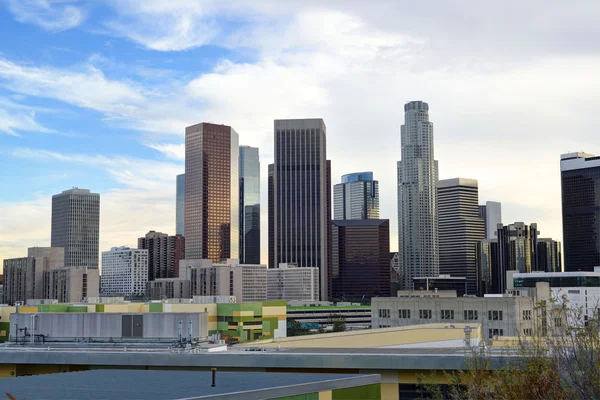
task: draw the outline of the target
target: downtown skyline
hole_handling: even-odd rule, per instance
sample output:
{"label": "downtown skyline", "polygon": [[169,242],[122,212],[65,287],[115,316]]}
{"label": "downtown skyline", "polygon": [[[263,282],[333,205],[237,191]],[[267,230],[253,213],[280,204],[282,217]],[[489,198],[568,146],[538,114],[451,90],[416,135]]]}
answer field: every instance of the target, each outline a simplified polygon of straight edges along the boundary
{"label": "downtown skyline", "polygon": [[[396,161],[400,159],[400,128],[405,101],[426,100],[434,111],[436,156],[440,179],[467,176],[479,180],[480,205],[488,199],[503,202],[503,221],[537,222],[542,236],[562,240],[560,201],[560,154],[581,150],[598,154],[599,143],[593,137],[598,125],[592,110],[599,104],[600,79],[590,73],[600,64],[595,49],[567,52],[548,34],[545,49],[536,59],[505,61],[493,57],[484,64],[483,56],[458,52],[450,70],[428,58],[433,54],[450,57],[439,49],[440,33],[425,31],[403,32],[429,41],[415,44],[388,24],[375,25],[372,14],[360,15],[358,5],[328,12],[306,6],[307,10],[280,10],[299,24],[311,16],[337,26],[351,20],[350,28],[327,33],[341,50],[333,53],[302,30],[294,31],[291,50],[308,52],[302,61],[285,55],[286,46],[274,55],[263,48],[253,48],[249,56],[237,47],[209,39],[167,49],[142,39],[93,32],[94,23],[107,17],[90,8],[87,17],[69,29],[39,27],[41,19],[30,16],[35,9],[21,10],[15,2],[7,2],[8,8],[0,8],[0,21],[17,34],[11,39],[3,38],[0,59],[0,149],[8,168],[2,168],[3,194],[0,204],[0,258],[19,257],[27,247],[50,245],[50,196],[77,185],[101,194],[100,251],[123,245],[134,247],[138,237],[150,229],[175,235],[175,176],[183,172],[183,134],[186,126],[203,121],[234,126],[239,133],[241,145],[259,147],[261,156],[261,262],[267,263],[267,165],[273,161],[273,120],[287,118],[324,118],[328,129],[328,158],[332,160],[332,185],[340,182],[341,175],[364,170],[373,171],[380,183],[380,218],[390,219],[391,251],[397,248]],[[220,95],[211,99],[205,93],[220,87],[229,88],[230,104]],[[198,67],[187,67],[178,79],[175,65],[194,60]],[[74,38],[78,35],[95,38],[89,50]],[[419,55],[430,61],[423,71],[414,71]],[[522,49],[508,50],[495,43],[491,47],[517,57]],[[51,6],[54,11],[42,19],[60,18],[62,6]],[[332,64],[318,70],[318,58],[326,57]],[[361,50],[364,59],[358,60],[346,52],[355,49]],[[278,32],[262,32],[262,41],[273,40]],[[283,102],[277,98],[287,91],[297,94]],[[450,36],[456,50],[464,36]],[[135,73],[124,71],[129,66],[139,67]],[[265,10],[262,14],[267,22],[273,17]],[[408,53],[407,59],[389,48]],[[25,45],[26,38],[40,46]],[[336,76],[328,68],[339,66]],[[453,95],[460,84],[461,96]],[[134,60],[147,58],[141,65]],[[582,91],[586,101],[579,103]]]}

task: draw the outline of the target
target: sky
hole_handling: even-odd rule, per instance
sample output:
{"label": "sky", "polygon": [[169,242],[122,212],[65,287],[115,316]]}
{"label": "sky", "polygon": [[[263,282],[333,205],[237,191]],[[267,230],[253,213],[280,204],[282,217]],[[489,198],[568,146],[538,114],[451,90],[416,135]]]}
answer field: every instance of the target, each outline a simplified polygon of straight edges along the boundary
{"label": "sky", "polygon": [[370,170],[380,182],[380,217],[391,219],[391,250],[397,250],[396,162],[400,159],[400,130],[405,102],[419,99],[429,103],[440,179],[459,177],[478,179],[480,202],[501,201],[504,223],[537,221],[541,236],[562,240],[559,160],[562,153],[578,151],[600,154],[600,40],[600,2],[592,0],[573,3],[552,0],[506,1],[416,1],[218,0],[0,0],[0,259],[23,257],[30,246],[50,246],[51,195],[76,186],[101,193],[100,250],[122,245],[134,247],[147,230],[175,233],[175,176],[184,171],[184,127],[203,121],[231,125],[240,135],[240,144],[259,147],[261,159],[262,261],[267,260],[267,165],[273,161],[273,119],[323,118],[327,126],[327,153],[332,162],[332,181],[337,184],[345,173]]}

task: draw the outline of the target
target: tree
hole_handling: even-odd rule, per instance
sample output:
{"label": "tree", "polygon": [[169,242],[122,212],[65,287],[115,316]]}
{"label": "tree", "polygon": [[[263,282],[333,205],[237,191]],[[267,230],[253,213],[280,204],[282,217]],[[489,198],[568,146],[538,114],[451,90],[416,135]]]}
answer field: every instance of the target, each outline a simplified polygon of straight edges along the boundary
{"label": "tree", "polygon": [[310,332],[307,328],[303,327],[301,323],[294,319],[292,319],[287,322],[287,336],[298,336],[310,334]]}
{"label": "tree", "polygon": [[329,320],[333,327],[333,332],[342,332],[346,330],[346,321],[344,317],[342,315],[338,314],[331,314],[329,318]]}
{"label": "tree", "polygon": [[507,400],[530,399],[534,400],[585,399],[600,399],[600,340],[598,319],[588,317],[586,321],[584,309],[570,308],[565,296],[558,299],[552,299],[548,304],[541,302],[535,307],[531,321],[531,325],[520,332],[515,345],[508,350],[501,369],[496,371],[491,371],[491,353],[484,348],[473,349],[469,361],[470,369],[452,375],[450,379],[451,383],[451,398],[457,400],[485,400],[492,399]]}

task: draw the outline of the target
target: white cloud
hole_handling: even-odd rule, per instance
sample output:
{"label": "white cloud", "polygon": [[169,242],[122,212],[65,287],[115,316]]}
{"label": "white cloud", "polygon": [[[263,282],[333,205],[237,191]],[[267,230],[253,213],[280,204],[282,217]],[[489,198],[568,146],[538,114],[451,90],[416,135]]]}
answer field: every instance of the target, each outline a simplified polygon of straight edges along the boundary
{"label": "white cloud", "polygon": [[81,107],[104,112],[108,115],[116,117],[126,115],[136,109],[145,99],[140,90],[125,82],[120,82],[107,79],[102,72],[90,65],[86,65],[80,70],[65,70],[54,68],[25,66],[0,58],[0,78],[3,82],[3,86],[15,92],[31,96],[53,98]]}
{"label": "white cloud", "polygon": [[20,136],[19,132],[23,131],[45,133],[56,133],[54,130],[44,127],[35,120],[35,112],[11,111],[2,108],[2,104],[0,104],[0,133],[4,133],[13,136]]}
{"label": "white cloud", "polygon": [[22,23],[28,23],[36,25],[48,31],[56,32],[70,29],[79,26],[85,19],[86,15],[83,7],[77,6],[78,0],[7,0],[7,5],[9,10],[13,15],[16,20]]}
{"label": "white cloud", "polygon": [[160,152],[165,155],[169,159],[184,161],[185,159],[185,144],[172,144],[166,143],[168,144],[147,144],[147,146],[156,150]]}

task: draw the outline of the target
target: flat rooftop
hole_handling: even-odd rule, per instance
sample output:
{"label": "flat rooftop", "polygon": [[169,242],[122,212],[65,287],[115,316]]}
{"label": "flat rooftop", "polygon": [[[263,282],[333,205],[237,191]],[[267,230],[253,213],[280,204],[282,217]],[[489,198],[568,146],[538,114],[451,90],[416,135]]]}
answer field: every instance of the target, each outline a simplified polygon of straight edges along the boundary
{"label": "flat rooftop", "polygon": [[271,373],[253,372],[216,372],[216,387],[211,387],[212,379],[211,372],[199,371],[122,370],[91,370],[87,371],[9,378],[2,378],[0,386],[2,392],[10,393],[18,399],[39,400],[64,400],[68,399],[89,400],[122,399],[164,400],[195,399],[244,399],[248,400],[294,396],[310,393],[380,383],[380,375]]}

